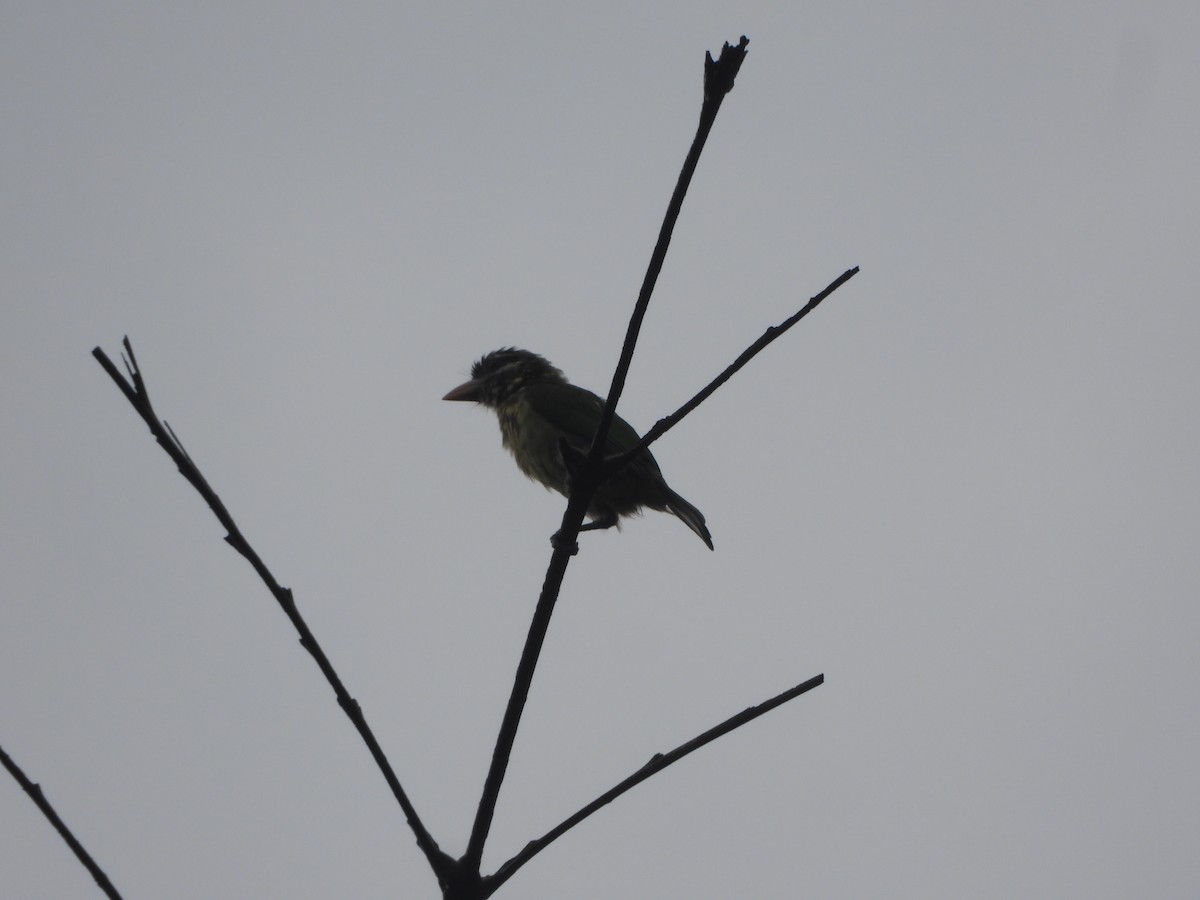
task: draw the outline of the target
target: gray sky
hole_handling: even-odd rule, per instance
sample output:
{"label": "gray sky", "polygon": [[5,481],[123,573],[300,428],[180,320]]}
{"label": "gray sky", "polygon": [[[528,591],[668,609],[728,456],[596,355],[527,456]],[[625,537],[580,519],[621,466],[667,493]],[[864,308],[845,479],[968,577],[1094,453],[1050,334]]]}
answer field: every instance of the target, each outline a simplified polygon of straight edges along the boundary
{"label": "gray sky", "polygon": [[[642,429],[680,404],[751,341],[851,265],[863,272],[655,447],[672,485],[707,514],[717,551],[658,513],[584,540],[556,613],[484,860],[488,871],[648,759],[747,706],[822,671],[828,683],[656,777],[560,840],[505,887],[499,897],[1186,898],[1200,896],[1200,795],[1197,330],[1200,5],[1163,3],[559,4],[6,4],[0,29],[2,366],[0,742],[36,778],[128,898],[431,897],[437,889],[386,787],[284,617],[88,352],[131,335],[158,407],[309,619],[442,847],[461,853],[564,501],[521,478],[484,411],[439,401],[482,352],[511,343],[544,353],[575,381],[603,392],[699,106],[703,53],[747,33],[751,51],[703,157],[645,328],[620,412]],[[15,898],[93,898],[98,890],[14,783],[0,778],[0,895]]]}

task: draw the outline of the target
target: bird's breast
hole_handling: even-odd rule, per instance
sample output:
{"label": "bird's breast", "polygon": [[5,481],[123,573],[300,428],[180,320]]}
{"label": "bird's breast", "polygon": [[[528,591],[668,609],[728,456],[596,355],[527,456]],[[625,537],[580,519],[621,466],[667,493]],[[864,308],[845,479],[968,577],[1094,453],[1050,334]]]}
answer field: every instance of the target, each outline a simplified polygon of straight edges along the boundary
{"label": "bird's breast", "polygon": [[528,404],[518,401],[497,409],[503,444],[512,454],[517,464],[527,477],[563,494],[567,493],[566,474],[559,448],[559,439],[563,433],[530,408]]}

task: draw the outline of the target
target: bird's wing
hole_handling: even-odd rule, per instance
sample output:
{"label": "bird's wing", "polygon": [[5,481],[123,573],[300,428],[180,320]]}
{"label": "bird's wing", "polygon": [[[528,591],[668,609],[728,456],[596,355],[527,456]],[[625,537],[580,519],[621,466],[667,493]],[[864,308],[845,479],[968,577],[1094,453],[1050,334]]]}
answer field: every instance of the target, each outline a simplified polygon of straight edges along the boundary
{"label": "bird's wing", "polygon": [[[604,401],[592,392],[572,384],[539,384],[528,387],[523,393],[534,412],[571,438],[577,439],[585,448],[593,436],[603,411]],[[633,448],[640,440],[638,433],[619,416],[615,416],[609,431],[606,450],[609,455],[626,451]]]}

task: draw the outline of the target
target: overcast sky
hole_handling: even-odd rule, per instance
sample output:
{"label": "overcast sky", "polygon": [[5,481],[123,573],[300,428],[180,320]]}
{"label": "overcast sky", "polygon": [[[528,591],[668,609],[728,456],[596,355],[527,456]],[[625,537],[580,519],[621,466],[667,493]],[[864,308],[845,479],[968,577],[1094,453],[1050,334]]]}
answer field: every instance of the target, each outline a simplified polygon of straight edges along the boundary
{"label": "overcast sky", "polygon": [[[485,410],[440,401],[483,352],[508,344],[540,351],[582,385],[605,392],[638,287],[700,107],[703,52],[748,34],[749,54],[703,156],[645,325],[620,412],[642,429],[683,402],[760,334],[854,264],[863,272],[655,446],[670,483],[708,516],[714,554],[674,518],[655,513],[580,541],[547,641],[483,863],[487,872],[646,761],[743,708],[821,672],[827,684],[692,756],[606,808],[527,865],[498,898],[1193,898],[1200,895],[1200,563],[1197,258],[1200,241],[1200,6],[1194,2],[409,4],[13,2],[0,13],[1,416],[0,517],[0,738],[129,898],[433,898],[437,887],[380,775],[276,605],[92,357],[130,334],[157,406],[299,606],[366,713],[424,821],[447,852],[462,851],[564,501],[520,476]],[[15,783],[0,777],[0,895],[17,900],[95,898],[100,892]]]}

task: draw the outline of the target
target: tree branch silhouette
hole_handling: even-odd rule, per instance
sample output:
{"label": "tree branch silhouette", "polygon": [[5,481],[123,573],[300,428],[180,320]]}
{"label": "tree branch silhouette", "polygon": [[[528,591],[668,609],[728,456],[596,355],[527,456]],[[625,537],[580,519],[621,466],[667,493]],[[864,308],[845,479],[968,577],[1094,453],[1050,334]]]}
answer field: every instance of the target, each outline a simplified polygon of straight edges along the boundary
{"label": "tree branch silhouette", "polygon": [[561,526],[555,537],[554,549],[507,704],[465,855],[459,861],[466,869],[478,874],[483,852],[532,679],[570,556],[575,552],[579,529],[600,479],[607,438],[623,388],[646,310],[665,258],[682,205],[702,151],[725,95],[729,92],[746,53],[748,39],[743,35],[736,48],[725,42],[719,61],[706,54],[703,100],[698,127],[673,191],[627,330],[625,340],[595,437],[584,461],[572,472],[572,488]]}
{"label": "tree branch silhouette", "polygon": [[582,808],[540,838],[530,842],[516,855],[502,865],[495,874],[484,879],[485,896],[489,896],[514,874],[521,867],[555,840],[595,812],[638,784],[671,765],[692,752],[790,700],[822,684],[825,678],[822,673],[760,704],[748,708],[665,754],[656,754],[641,768]]}
{"label": "tree branch silhouette", "polygon": [[640,442],[628,451],[607,460],[604,474],[609,475],[620,469],[676,425],[742,368],[755,356],[811,312],[825,299],[860,271],[856,265],[842,274],[816,295],[796,313],[778,325],[770,327],[731,364],[699,392],[672,414],[659,420],[642,438]]}
{"label": "tree branch silhouette", "polygon": [[123,360],[130,379],[125,378],[100,347],[93,349],[93,355],[122,391],[183,475],[202,496],[226,531],[225,540],[251,564],[300,635],[300,643],[310,654],[333,689],[338,703],[359,733],[402,809],[422,851],[439,879],[443,879],[455,861],[442,851],[427,830],[406,794],[366,720],[358,703],[349,693],[296,606],[291,590],[280,585],[260,557],[243,535],[223,503],[201,473],[169,426],[158,418],[150,401],[143,376],[135,358],[130,341],[127,336],[123,342],[125,352]]}
{"label": "tree branch silhouette", "polygon": [[848,270],[788,320],[769,329],[712,382],[675,413],[659,421],[631,453],[605,459],[604,448],[633,357],[644,316],[663,265],[677,219],[703,149],[725,95],[732,89],[749,41],[743,36],[735,47],[726,43],[717,61],[706,53],[703,100],[699,124],[671,197],[630,320],[597,431],[587,453],[565,458],[572,487],[518,666],[464,854],[457,860],[441,850],[418,816],[367,723],[357,702],[351,697],[296,607],[291,590],[280,585],[245,537],[169,426],[155,413],[128,337],[123,340],[126,378],[98,346],[92,353],[125,395],[182,474],[203,497],[226,531],[225,540],[251,564],[299,633],[301,641],[335,691],[338,702],[359,733],[401,807],[421,849],[437,877],[445,900],[482,900],[496,891],[530,859],[567,831],[618,796],[702,746],[824,682],[821,674],[733,717],[665,754],[656,754],[644,766],[523,849],[491,875],[481,875],[481,861],[537,663],[570,559],[578,550],[577,537],[597,486],[700,404],[769,343],[786,331],[859,270]]}
{"label": "tree branch silhouette", "polygon": [[717,62],[713,60],[710,53],[706,53],[703,101],[697,131],[682,168],[666,212],[628,327],[621,354],[613,377],[604,411],[588,457],[588,464],[599,478],[600,465],[610,426],[624,386],[644,317],[654,288],[661,272],[679,214],[703,149],[725,96],[733,89],[735,78],[745,58],[748,39],[744,34],[735,48],[726,42]]}
{"label": "tree branch silhouette", "polygon": [[38,808],[54,827],[106,895],[113,900],[121,900],[121,896],[106,874],[77,839],[46,798],[40,786],[29,779],[12,758],[0,746],[0,762],[10,773],[30,797]]}

